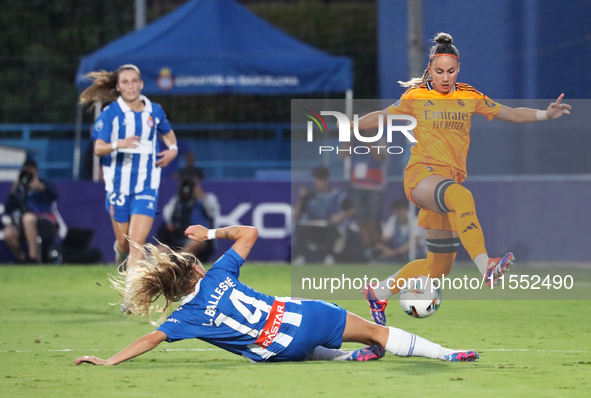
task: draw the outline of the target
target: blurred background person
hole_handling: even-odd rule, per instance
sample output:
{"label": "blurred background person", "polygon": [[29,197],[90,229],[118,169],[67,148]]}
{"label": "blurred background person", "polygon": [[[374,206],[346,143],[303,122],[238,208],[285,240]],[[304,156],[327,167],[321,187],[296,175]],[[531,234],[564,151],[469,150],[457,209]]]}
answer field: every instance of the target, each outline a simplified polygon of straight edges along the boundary
{"label": "blurred background person", "polygon": [[[374,249],[374,258],[382,262],[398,262],[407,263],[409,260],[411,227],[409,220],[409,202],[403,197],[392,202],[390,206],[391,215],[385,223],[382,229],[382,238],[376,245]],[[416,253],[415,258],[424,258],[426,255],[426,244],[424,236],[424,230],[417,226],[417,234],[415,242]]]}
{"label": "blurred background person", "polygon": [[[57,193],[50,183],[39,178],[38,173],[38,167],[36,161],[28,158],[23,165],[18,178],[13,184],[5,205],[5,216],[2,220],[5,226],[4,231],[4,240],[14,255],[17,263],[40,263],[43,259],[42,245],[52,243],[57,234],[59,227],[53,204],[57,199]],[[22,240],[26,241],[27,251],[22,250]]]}
{"label": "blurred background person", "polygon": [[335,263],[335,254],[341,253],[344,249],[348,224],[347,221],[354,215],[356,211],[345,192],[329,185],[329,169],[324,166],[317,166],[312,172],[314,183],[314,188],[300,190],[300,199],[294,210],[294,216],[296,220],[296,245],[294,265],[300,265],[310,261],[323,261],[327,266]]}
{"label": "blurred background person", "polygon": [[207,261],[215,249],[213,240],[198,242],[191,240],[185,236],[185,229],[191,225],[202,225],[210,229],[215,228],[215,223],[220,213],[220,207],[216,194],[204,191],[201,185],[204,175],[202,169],[195,169],[194,177],[183,181],[180,186],[177,194],[170,199],[163,209],[164,224],[158,229],[157,240],[179,252],[188,252],[193,254],[203,262]]}
{"label": "blurred background person", "polygon": [[200,168],[195,166],[195,157],[191,151],[188,150],[184,152],[184,157],[185,163],[183,167],[174,173],[174,178],[182,182],[187,180],[195,178],[199,180],[203,180],[204,176],[203,170]]}

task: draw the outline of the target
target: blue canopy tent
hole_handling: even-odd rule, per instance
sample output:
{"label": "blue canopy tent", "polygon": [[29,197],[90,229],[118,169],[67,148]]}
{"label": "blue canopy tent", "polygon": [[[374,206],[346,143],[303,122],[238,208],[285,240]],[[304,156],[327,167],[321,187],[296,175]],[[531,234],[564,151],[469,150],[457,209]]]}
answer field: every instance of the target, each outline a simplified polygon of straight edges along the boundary
{"label": "blue canopy tent", "polygon": [[[144,82],[144,93],[150,95],[213,94],[226,93],[266,95],[345,92],[348,99],[352,99],[352,62],[348,58],[330,56],[289,36],[258,17],[233,0],[192,0],[144,28],[114,41],[82,59],[76,75],[76,86],[81,90],[89,86],[91,82],[84,76],[91,71],[104,70],[111,71],[126,63],[132,63],[140,68]],[[80,159],[80,136],[82,113],[79,107],[74,160],[74,179],[78,178]]]}
{"label": "blue canopy tent", "polygon": [[349,58],[330,56],[289,36],[258,17],[233,0],[192,0],[143,29],[129,34],[111,43],[82,59],[76,78],[77,87],[84,90],[89,84],[85,74],[98,70],[116,70],[121,64],[130,63],[137,65],[142,72],[146,94],[159,95],[236,93],[269,95],[276,94],[298,94],[318,92],[344,92],[352,88],[352,64]]}

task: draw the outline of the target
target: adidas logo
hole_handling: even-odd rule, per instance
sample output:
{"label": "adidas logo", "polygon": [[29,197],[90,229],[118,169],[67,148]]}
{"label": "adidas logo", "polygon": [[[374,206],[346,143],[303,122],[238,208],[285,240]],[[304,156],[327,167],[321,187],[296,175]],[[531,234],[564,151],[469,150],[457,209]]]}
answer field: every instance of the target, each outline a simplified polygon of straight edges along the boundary
{"label": "adidas logo", "polygon": [[478,229],[478,225],[477,227],[474,223],[471,223],[471,224],[467,226],[467,228],[462,232],[464,233],[468,231],[469,230]]}
{"label": "adidas logo", "polygon": [[431,106],[435,104],[430,100],[428,100],[424,105],[424,107],[429,106]]}

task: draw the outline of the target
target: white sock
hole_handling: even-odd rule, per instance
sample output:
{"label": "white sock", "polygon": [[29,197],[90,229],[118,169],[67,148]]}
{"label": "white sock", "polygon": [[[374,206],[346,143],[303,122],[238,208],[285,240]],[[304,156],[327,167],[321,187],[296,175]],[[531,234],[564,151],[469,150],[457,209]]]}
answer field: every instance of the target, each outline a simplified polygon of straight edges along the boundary
{"label": "white sock", "polygon": [[379,282],[378,286],[373,289],[375,296],[380,300],[386,300],[393,295],[389,287],[395,284],[395,280],[400,271],[399,271],[384,280]]}
{"label": "white sock", "polygon": [[487,271],[489,257],[486,253],[482,253],[475,257],[473,261],[474,261],[478,269],[481,273],[483,275],[485,275]]}
{"label": "white sock", "polygon": [[421,337],[397,328],[389,327],[389,335],[385,349],[392,354],[399,356],[406,357],[413,356],[424,357],[443,360],[443,356],[448,353],[453,352],[453,350],[442,347]]}
{"label": "white sock", "polygon": [[347,357],[349,357],[351,351],[345,351],[337,349],[330,349],[322,346],[318,346],[308,356],[307,360],[333,361],[345,361]]}

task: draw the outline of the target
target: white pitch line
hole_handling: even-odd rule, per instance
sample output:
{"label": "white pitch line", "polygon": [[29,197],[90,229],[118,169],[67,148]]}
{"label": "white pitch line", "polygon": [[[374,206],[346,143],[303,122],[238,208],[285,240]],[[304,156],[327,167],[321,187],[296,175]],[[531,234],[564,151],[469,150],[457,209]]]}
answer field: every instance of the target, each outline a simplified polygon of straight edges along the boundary
{"label": "white pitch line", "polygon": [[[49,349],[47,350],[0,350],[0,353],[23,353],[46,352],[73,352],[77,351],[88,352],[106,352],[121,351],[118,349]],[[215,349],[166,349],[156,350],[154,351],[167,352],[192,351],[196,352],[209,351],[224,351],[217,348]]]}
{"label": "white pitch line", "polygon": [[[121,351],[117,349],[49,349],[47,350],[0,350],[0,353],[24,353],[47,352],[74,352],[78,351],[85,352],[106,352]],[[554,350],[532,349],[481,349],[477,351],[485,352],[489,351],[496,352],[545,352],[568,353],[587,353],[591,351],[575,350]],[[196,352],[219,351],[225,351],[218,348],[211,348],[209,349],[168,349],[154,350],[161,352]]]}
{"label": "white pitch line", "polygon": [[589,352],[591,351],[573,350],[548,350],[526,349],[482,349],[481,351],[487,351],[508,352],[548,352],[569,353],[580,353]]}

